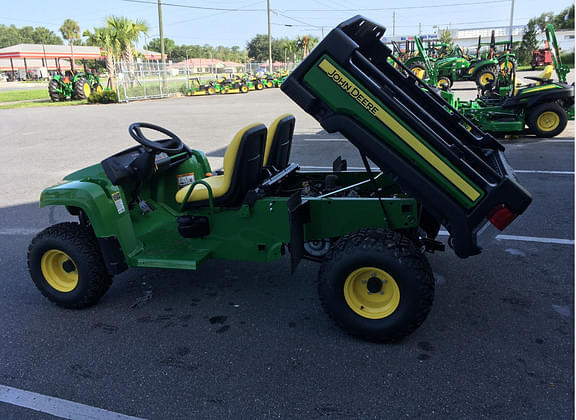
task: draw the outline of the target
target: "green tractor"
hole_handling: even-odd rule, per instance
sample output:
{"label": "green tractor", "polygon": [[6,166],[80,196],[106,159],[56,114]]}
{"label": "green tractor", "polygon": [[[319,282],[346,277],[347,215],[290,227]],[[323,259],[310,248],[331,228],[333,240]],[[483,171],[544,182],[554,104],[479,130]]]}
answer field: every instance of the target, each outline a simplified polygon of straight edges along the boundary
{"label": "green tractor", "polygon": [[92,93],[93,87],[83,73],[74,73],[68,71],[64,74],[58,73],[50,80],[48,87],[49,95],[52,101],[55,102],[66,100],[80,100],[87,99]]}
{"label": "green tractor", "polygon": [[[489,86],[478,99],[470,101],[452,101],[456,108],[486,131],[503,135],[510,134],[530,133],[539,137],[548,138],[553,137],[561,133],[565,128],[569,119],[574,120],[574,85],[569,85],[566,81],[566,76],[569,71],[568,67],[561,62],[558,46],[553,25],[549,24],[546,29],[548,41],[552,47],[553,67],[549,66],[539,77],[526,77],[534,82],[524,86],[518,85],[516,78],[516,61],[510,61],[512,68],[507,65],[501,68],[499,76],[493,85]],[[559,81],[553,81],[551,77],[554,68]]]}
{"label": "green tractor", "polygon": [[[435,281],[424,250],[444,250],[444,244],[435,239],[442,224],[451,233],[448,243],[462,259],[477,254],[531,204],[531,196],[518,182],[503,153],[504,147],[443,101],[411,73],[407,75],[387,62],[393,52],[380,41],[385,29],[358,15],[333,29],[282,84],[282,90],[330,132],[339,131],[358,148],[366,171],[348,171],[346,161],[336,157],[331,171],[302,171],[289,159],[295,124],[293,115],[281,115],[268,127],[252,123],[238,132],[225,152],[222,175],[214,175],[205,154],[188,146],[167,129],[147,123],[132,123],[128,133],[139,144],[65,177],[62,182],[41,192],[40,206],[64,206],[79,221],[56,224],[39,233],[29,245],[28,264],[32,280],[45,297],[63,307],[81,309],[95,304],[109,289],[113,276],[131,267],[197,270],[209,259],[273,262],[288,252],[293,273],[303,258],[319,263],[318,290],[322,306],[335,323],[352,335],[378,342],[394,342],[410,334],[423,323],[433,304]],[[163,140],[151,141],[149,131],[162,133]],[[369,160],[380,169],[374,171]]]}
{"label": "green tractor", "polygon": [[[480,54],[481,46],[481,39],[479,36],[479,42],[475,58],[466,57],[458,47],[446,57],[436,61],[432,60],[432,64],[442,84],[446,83],[451,87],[455,81],[474,81],[479,88],[484,88],[495,80],[497,76],[500,63],[498,59],[494,57],[495,39],[493,31],[489,55],[483,58]],[[421,74],[426,71],[426,65],[423,58],[423,48],[419,37],[415,37],[415,42],[419,53],[404,63],[415,73]]]}

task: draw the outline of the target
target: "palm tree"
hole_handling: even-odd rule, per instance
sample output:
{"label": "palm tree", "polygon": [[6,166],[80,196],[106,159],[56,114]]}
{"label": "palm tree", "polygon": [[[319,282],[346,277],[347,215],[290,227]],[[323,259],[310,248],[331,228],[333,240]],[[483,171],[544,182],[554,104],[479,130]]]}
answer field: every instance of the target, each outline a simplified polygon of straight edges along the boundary
{"label": "palm tree", "polygon": [[106,55],[106,67],[109,78],[109,87],[114,90],[115,86],[114,57],[119,55],[119,45],[111,29],[107,27],[101,28],[94,28],[94,34],[87,29],[82,35],[87,38],[87,43],[91,45],[95,45],[103,48]]}
{"label": "palm tree", "polygon": [[74,58],[73,47],[74,41],[80,40],[80,28],[77,22],[71,19],[66,19],[63,24],[59,29],[63,37],[69,44],[71,48],[71,65],[72,71],[74,68]]}
{"label": "palm tree", "polygon": [[146,22],[139,20],[135,22],[125,17],[111,16],[107,18],[107,25],[113,33],[115,39],[117,40],[122,60],[130,64],[133,62],[134,54],[134,45],[138,40],[141,34],[147,34],[149,28]]}

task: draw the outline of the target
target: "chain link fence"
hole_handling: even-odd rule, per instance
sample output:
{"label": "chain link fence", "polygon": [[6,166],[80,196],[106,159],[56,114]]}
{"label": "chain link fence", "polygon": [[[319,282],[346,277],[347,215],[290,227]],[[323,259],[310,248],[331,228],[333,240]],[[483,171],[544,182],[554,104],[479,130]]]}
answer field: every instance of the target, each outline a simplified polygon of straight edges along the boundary
{"label": "chain link fence", "polygon": [[[248,72],[255,73],[268,70],[266,63],[247,63],[233,69],[221,67],[209,68],[210,73],[195,73],[192,68],[186,66],[170,65],[163,67],[161,62],[153,61],[139,61],[128,63],[120,61],[115,64],[115,82],[119,101],[126,102],[137,100],[161,98],[172,96],[182,93],[190,86],[189,80],[196,77],[203,80],[217,79],[221,77],[232,77],[236,74],[240,74]],[[281,69],[290,69],[294,68],[294,63],[287,63]]]}

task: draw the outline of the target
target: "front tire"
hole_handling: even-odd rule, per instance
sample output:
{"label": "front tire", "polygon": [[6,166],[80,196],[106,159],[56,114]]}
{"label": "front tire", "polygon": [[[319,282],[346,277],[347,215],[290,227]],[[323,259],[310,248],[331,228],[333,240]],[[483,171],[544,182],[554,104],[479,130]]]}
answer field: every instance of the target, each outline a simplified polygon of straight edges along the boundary
{"label": "front tire", "polygon": [[428,76],[425,63],[422,61],[417,60],[412,62],[409,66],[410,71],[416,75],[419,78],[423,80],[427,78]]}
{"label": "front tire", "polygon": [[495,65],[491,66],[485,66],[478,71],[475,78],[476,85],[480,88],[485,88],[489,85],[495,83],[498,76],[498,67]]}
{"label": "front tire", "polygon": [[396,342],[409,335],[423,323],[432,306],[434,291],[434,281],[431,269],[426,258],[411,239],[397,232],[380,229],[363,229],[345,236],[338,240],[328,253],[323,262],[319,273],[318,290],[323,308],[339,327],[351,334],[370,341],[383,342]]}
{"label": "front tire", "polygon": [[89,228],[76,223],[65,222],[51,226],[38,234],[32,241],[28,250],[28,265],[30,274],[36,286],[45,297],[59,306],[67,308],[78,309],[94,305],[106,292],[111,284],[112,278],[108,274],[95,236]]}
{"label": "front tire", "polygon": [[537,106],[527,114],[527,125],[537,137],[548,138],[554,137],[562,132],[565,128],[567,124],[567,116],[565,111],[559,104],[552,102],[554,103],[544,103]]}

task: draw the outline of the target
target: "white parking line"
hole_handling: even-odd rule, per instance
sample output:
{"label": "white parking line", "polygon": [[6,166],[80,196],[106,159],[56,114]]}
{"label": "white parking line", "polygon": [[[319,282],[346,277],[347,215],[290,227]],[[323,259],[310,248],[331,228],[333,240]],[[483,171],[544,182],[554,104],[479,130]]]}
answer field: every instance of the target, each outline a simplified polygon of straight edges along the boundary
{"label": "white parking line", "polygon": [[0,229],[0,235],[5,236],[31,235],[34,235],[41,231],[39,230],[41,229],[25,228],[7,228],[3,229]]}
{"label": "white parking line", "polygon": [[13,405],[30,409],[62,418],[77,420],[83,419],[106,420],[142,420],[142,418],[130,416],[86,405],[65,400],[32,392],[19,389],[7,386],[0,385],[0,402],[8,403]]}
{"label": "white parking line", "polygon": [[[555,238],[539,237],[525,236],[509,235],[505,235],[501,234],[496,236],[496,240],[508,240],[528,242],[545,243],[565,245],[574,245],[574,240]],[[449,232],[441,230],[438,234],[440,236],[448,236]]]}
{"label": "white parking line", "polygon": [[556,171],[536,170],[515,170],[516,173],[520,173],[539,174],[544,174],[563,175],[573,175],[576,173],[573,171]]}

